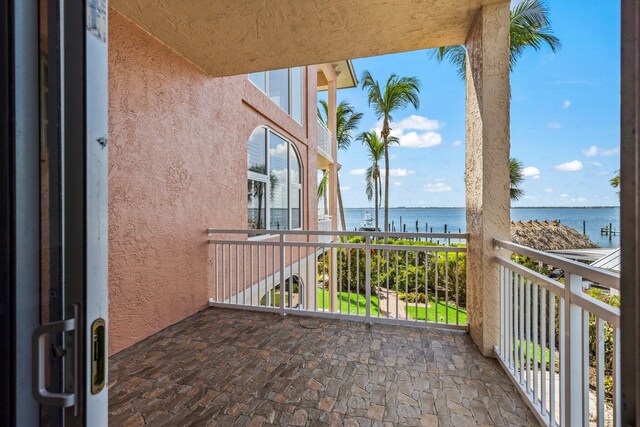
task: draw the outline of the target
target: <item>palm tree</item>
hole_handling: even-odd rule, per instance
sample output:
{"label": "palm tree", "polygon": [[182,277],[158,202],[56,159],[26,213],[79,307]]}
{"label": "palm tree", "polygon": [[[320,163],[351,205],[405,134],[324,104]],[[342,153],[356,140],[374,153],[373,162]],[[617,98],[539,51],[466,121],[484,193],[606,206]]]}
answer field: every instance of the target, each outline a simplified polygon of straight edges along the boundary
{"label": "palm tree", "polygon": [[[561,44],[559,39],[553,33],[549,18],[549,10],[544,0],[525,0],[513,8],[510,13],[510,68],[512,72],[518,60],[526,48],[531,47],[539,51],[546,43],[554,53],[560,48]],[[456,67],[459,76],[463,81],[466,76],[466,49],[464,45],[457,45],[438,48],[434,53],[435,57],[440,61],[447,59]]]}
{"label": "palm tree", "polygon": [[383,125],[381,133],[384,145],[385,171],[384,210],[384,231],[389,231],[389,225],[388,211],[389,199],[389,161],[388,148],[390,141],[389,137],[391,132],[390,123],[392,119],[392,114],[411,105],[417,110],[420,104],[418,95],[420,90],[420,81],[415,77],[399,77],[393,74],[389,77],[383,89],[376,80],[375,81],[369,71],[364,71],[362,78],[362,88],[368,90],[368,102],[369,106],[373,106],[377,118],[383,120]]}
{"label": "palm tree", "polygon": [[[616,171],[616,175],[610,180],[610,185],[614,188],[618,189],[620,186],[621,182],[620,175],[620,170]],[[620,191],[617,191],[616,195],[617,194],[620,200]]]}
{"label": "palm tree", "polygon": [[[366,176],[366,192],[368,200],[375,198],[374,204],[375,208],[375,226],[377,231],[379,228],[379,211],[382,187],[380,167],[379,164],[384,155],[384,142],[380,140],[375,130],[361,133],[357,139],[361,141],[366,148],[368,157],[371,162],[371,166],[367,169]],[[396,137],[390,137],[390,139],[397,141]]]}
{"label": "palm tree", "polygon": [[[358,126],[363,114],[355,110],[348,101],[344,100],[338,104],[336,111],[336,137],[338,150],[347,150],[352,140],[354,133]],[[336,174],[337,182],[337,191],[338,205],[342,230],[346,232],[346,225],[339,178],[339,174]],[[322,111],[318,108],[318,117],[322,120],[324,124],[328,126],[328,104],[325,100],[321,100]],[[337,167],[339,171],[340,166]]]}
{"label": "palm tree", "polygon": [[524,190],[519,188],[520,184],[524,181],[523,166],[522,162],[515,158],[510,158],[509,165],[510,187],[510,199],[514,201],[518,200],[524,196]]}

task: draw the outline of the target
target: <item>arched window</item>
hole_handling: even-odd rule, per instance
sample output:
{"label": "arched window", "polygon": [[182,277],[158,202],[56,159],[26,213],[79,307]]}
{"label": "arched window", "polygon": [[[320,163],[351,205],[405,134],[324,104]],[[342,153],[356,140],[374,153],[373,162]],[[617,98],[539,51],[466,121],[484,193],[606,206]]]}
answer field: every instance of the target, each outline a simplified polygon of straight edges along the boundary
{"label": "arched window", "polygon": [[296,229],[302,227],[302,175],[299,157],[293,144],[274,132],[264,127],[259,127],[254,131],[249,139],[247,160],[248,174],[248,229]]}

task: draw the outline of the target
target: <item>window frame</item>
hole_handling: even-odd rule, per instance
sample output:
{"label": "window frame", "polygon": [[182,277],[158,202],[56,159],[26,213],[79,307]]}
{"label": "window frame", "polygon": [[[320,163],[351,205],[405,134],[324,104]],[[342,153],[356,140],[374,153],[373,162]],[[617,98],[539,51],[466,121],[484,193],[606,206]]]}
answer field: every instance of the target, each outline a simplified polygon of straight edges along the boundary
{"label": "window frame", "polygon": [[[267,174],[265,175],[249,170],[247,164],[247,180],[246,185],[251,180],[265,183],[265,208],[266,212],[265,219],[265,229],[255,229],[258,231],[278,231],[275,229],[271,228],[271,196],[270,179],[271,163],[269,151],[271,140],[271,134],[276,135],[287,143],[287,205],[288,219],[287,228],[279,231],[295,231],[304,229],[304,213],[303,165],[299,151],[294,142],[275,130],[265,125],[262,125],[255,128],[247,140],[247,151],[249,147],[248,143],[251,139],[251,137],[257,130],[261,129],[265,132],[266,168]],[[299,221],[300,223],[298,228],[292,228],[292,194],[294,190],[300,192]],[[293,183],[291,181],[291,156],[292,150],[295,155],[299,167],[300,181]],[[250,239],[258,240],[273,237],[272,233],[250,236]]]}
{"label": "window frame", "polygon": [[[289,111],[282,108],[279,104],[272,100],[269,94],[269,78],[268,74],[270,70],[267,71],[257,72],[247,74],[247,79],[261,92],[269,98],[269,100],[279,107],[283,111],[289,115],[295,122],[303,126],[305,122],[304,118],[305,116],[305,98],[304,93],[306,77],[306,73],[304,71],[307,67],[302,66],[296,67],[288,68],[288,99]],[[300,106],[301,110],[300,115],[300,122],[294,117],[292,112],[294,96],[293,95],[293,72],[294,68],[300,68]],[[264,90],[251,79],[251,74],[263,74],[265,83],[265,88]]]}

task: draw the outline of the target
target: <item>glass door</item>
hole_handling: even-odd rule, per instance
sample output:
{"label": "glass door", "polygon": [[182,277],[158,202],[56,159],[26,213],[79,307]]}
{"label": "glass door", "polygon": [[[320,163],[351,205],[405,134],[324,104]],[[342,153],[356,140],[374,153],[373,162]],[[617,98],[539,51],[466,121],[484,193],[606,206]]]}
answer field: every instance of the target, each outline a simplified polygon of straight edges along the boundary
{"label": "glass door", "polygon": [[0,294],[0,319],[8,344],[0,352],[2,371],[0,425],[107,426],[108,336],[107,248],[107,121],[108,103],[107,80],[107,0],[41,0],[34,2],[11,0],[0,5],[0,98],[5,108],[0,108],[2,147],[0,151],[0,219],[2,230],[0,242],[1,276],[5,285]]}

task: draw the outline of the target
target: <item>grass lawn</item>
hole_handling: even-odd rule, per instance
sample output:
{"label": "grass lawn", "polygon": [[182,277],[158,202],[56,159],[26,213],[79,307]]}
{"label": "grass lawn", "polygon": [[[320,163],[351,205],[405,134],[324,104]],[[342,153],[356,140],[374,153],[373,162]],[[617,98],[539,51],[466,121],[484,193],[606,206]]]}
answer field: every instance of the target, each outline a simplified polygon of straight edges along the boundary
{"label": "grass lawn", "polygon": [[[534,349],[534,343],[530,341],[529,344],[530,365],[533,366],[534,354],[533,355]],[[516,341],[517,360],[518,368],[520,361],[520,340]],[[537,349],[537,355],[539,363],[543,362],[542,361],[542,348],[540,345],[536,345]],[[545,360],[548,365],[550,362],[550,352],[549,348],[545,348]],[[526,365],[527,353],[526,343],[525,341],[524,352],[524,360]],[[556,369],[559,369],[559,360],[556,364]]]}
{"label": "grass lawn", "polygon": [[[359,294],[344,292],[338,292],[337,295],[339,306],[339,312],[345,314],[351,314],[366,315],[366,296]],[[322,289],[318,289],[318,294],[317,306],[318,310],[322,310],[323,307],[328,310],[329,306],[329,294],[328,290]],[[377,297],[371,294],[371,316],[377,316],[378,314],[379,301]]]}
{"label": "grass lawn", "polygon": [[[423,306],[418,306],[416,312],[416,307],[409,302],[408,311],[409,318],[420,320],[425,320],[425,313],[427,317],[427,321],[434,322],[436,321],[436,309],[434,300],[430,300],[430,306],[428,309]],[[445,311],[447,314],[449,323],[456,324],[456,310],[455,306],[447,306],[444,301],[438,301],[438,322],[443,323],[445,322]],[[467,324],[467,317],[466,310],[462,309],[458,309],[458,318],[459,324]]]}
{"label": "grass lawn", "polygon": [[[339,293],[337,295],[340,306],[340,313],[357,315],[366,315],[366,296],[358,294],[345,292]],[[317,301],[310,301],[309,307],[313,309],[315,303],[318,311],[329,310],[329,292],[325,289],[318,288],[317,293]],[[378,310],[379,302],[377,296],[371,295],[371,316],[378,316]],[[271,306],[280,307],[280,290],[271,291]],[[266,296],[260,300],[260,305],[266,306]],[[284,294],[288,295],[288,291]]]}

